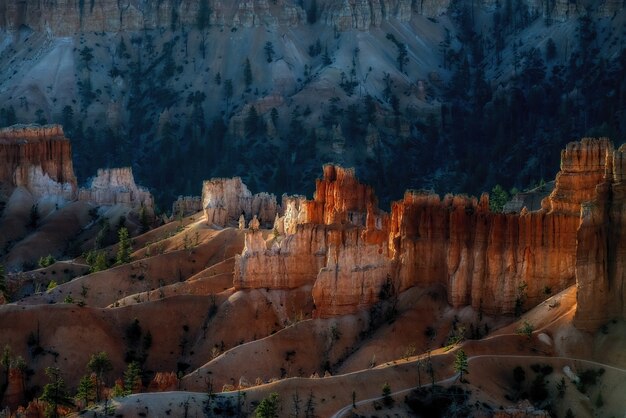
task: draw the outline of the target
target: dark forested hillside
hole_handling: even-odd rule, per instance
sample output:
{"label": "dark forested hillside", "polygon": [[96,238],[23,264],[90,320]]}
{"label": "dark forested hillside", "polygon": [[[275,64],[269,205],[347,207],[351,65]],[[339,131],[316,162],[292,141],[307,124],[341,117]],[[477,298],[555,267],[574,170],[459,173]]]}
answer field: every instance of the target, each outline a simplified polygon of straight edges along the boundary
{"label": "dark forested hillside", "polygon": [[[0,76],[0,124],[60,122],[73,142],[76,171],[81,182],[98,167],[131,165],[139,182],[151,188],[163,209],[179,194],[199,194],[200,182],[210,177],[240,175],[253,190],[306,193],[321,164],[330,161],[356,167],[360,177],[380,190],[382,200],[397,199],[406,188],[429,188],[437,191],[477,194],[501,183],[506,189],[527,187],[554,176],[561,149],[566,142],[585,136],[608,136],[619,143],[626,129],[626,30],[624,9],[607,2],[571,3],[568,10],[517,0],[491,3],[456,0],[428,13],[415,7],[386,12],[378,23],[373,15],[365,26],[356,9],[347,24],[336,7],[322,2],[281,3],[262,10],[256,3],[251,11],[239,7],[232,20],[228,10],[216,10],[214,2],[200,2],[197,10],[171,8],[168,22],[138,28],[121,26],[94,32],[85,27],[58,36],[27,21],[17,28],[5,23],[0,51],[1,67],[11,69]],[[81,20],[96,16],[97,9],[80,11]]]}

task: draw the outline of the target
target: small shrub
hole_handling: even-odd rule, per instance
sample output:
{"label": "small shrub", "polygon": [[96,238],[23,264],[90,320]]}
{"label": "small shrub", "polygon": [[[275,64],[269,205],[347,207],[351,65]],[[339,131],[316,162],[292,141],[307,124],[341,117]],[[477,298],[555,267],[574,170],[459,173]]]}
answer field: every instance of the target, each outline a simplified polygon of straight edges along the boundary
{"label": "small shrub", "polygon": [[516,329],[516,333],[519,335],[523,335],[530,339],[534,330],[534,326],[530,323],[528,321],[524,321],[522,325]]}
{"label": "small shrub", "polygon": [[44,268],[45,268],[55,263],[56,262],[55,258],[51,255],[50,254],[48,255],[40,258],[38,262],[39,267]]}
{"label": "small shrub", "polygon": [[386,382],[383,386],[382,391],[383,403],[388,407],[392,406],[394,402],[394,400],[391,396],[391,390],[390,385]]}

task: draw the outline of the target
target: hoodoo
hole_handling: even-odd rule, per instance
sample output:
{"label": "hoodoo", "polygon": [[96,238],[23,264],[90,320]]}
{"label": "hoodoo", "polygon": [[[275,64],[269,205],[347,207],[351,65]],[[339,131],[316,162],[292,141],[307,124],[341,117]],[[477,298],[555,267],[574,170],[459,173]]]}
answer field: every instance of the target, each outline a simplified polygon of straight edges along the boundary
{"label": "hoodoo", "polygon": [[73,171],[71,147],[70,140],[65,137],[62,127],[58,125],[39,126],[35,125],[18,125],[0,130],[0,186],[8,196],[14,188],[21,187],[27,189],[36,199],[48,195],[70,200],[75,198],[77,190],[77,181]]}
{"label": "hoodoo", "polygon": [[[266,240],[261,231],[250,230],[246,234],[246,246],[236,265],[235,284],[236,289],[261,288],[289,289],[311,284],[318,317],[325,317],[353,313],[376,302],[383,285],[390,280],[397,291],[440,284],[447,290],[448,302],[454,307],[471,306],[475,309],[492,314],[510,314],[534,306],[545,299],[546,292],[558,292],[578,281],[580,305],[576,323],[585,324],[591,312],[600,312],[586,307],[602,305],[607,312],[598,318],[589,318],[595,325],[622,311],[611,287],[621,296],[623,270],[618,264],[621,247],[621,166],[623,149],[616,152],[608,139],[584,139],[569,144],[562,154],[561,170],[557,175],[555,189],[542,203],[542,208],[533,212],[524,209],[518,214],[491,213],[487,194],[479,198],[447,195],[442,199],[436,194],[408,191],[402,200],[393,203],[390,215],[378,210],[373,190],[356,179],[354,171],[333,165],[325,165],[323,178],[317,180],[314,200],[283,198],[284,215],[276,219],[274,236]],[[616,300],[607,306],[606,297],[610,292]]]}

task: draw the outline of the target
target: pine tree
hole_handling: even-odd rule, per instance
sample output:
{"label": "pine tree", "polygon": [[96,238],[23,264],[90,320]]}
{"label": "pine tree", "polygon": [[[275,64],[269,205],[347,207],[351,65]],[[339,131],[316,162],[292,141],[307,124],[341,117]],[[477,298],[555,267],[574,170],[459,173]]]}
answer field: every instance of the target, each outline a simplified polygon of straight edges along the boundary
{"label": "pine tree", "polygon": [[266,42],[264,49],[265,51],[267,62],[270,63],[273,61],[274,52],[274,48],[272,42],[268,41],[269,42]]}
{"label": "pine tree", "polygon": [[124,374],[124,394],[129,395],[133,393],[138,386],[141,386],[141,379],[140,381],[141,373],[141,369],[139,365],[135,360],[128,365],[127,369]]}
{"label": "pine tree", "polygon": [[463,382],[463,375],[468,373],[468,361],[467,354],[461,349],[457,352],[454,363],[454,371],[460,374],[460,381]]}
{"label": "pine tree", "polygon": [[120,228],[118,233],[119,241],[116,262],[118,265],[127,263],[131,261],[131,255],[132,248],[130,240],[129,235],[128,229],[124,227]]}
{"label": "pine tree", "polygon": [[61,372],[59,368],[55,367],[47,367],[45,371],[46,374],[50,380],[50,383],[46,384],[43,389],[43,393],[40,398],[48,404],[45,413],[47,418],[59,418],[58,409],[59,406],[73,407],[74,404],[67,391],[64,380],[61,376]]}
{"label": "pine tree", "polygon": [[274,418],[279,416],[279,399],[277,393],[271,393],[269,397],[263,399],[257,408],[255,414],[257,418]]}
{"label": "pine tree", "polygon": [[388,407],[394,404],[394,400],[391,396],[391,388],[389,384],[385,383],[383,386],[382,390],[382,394],[383,402]]}
{"label": "pine tree", "polygon": [[246,88],[250,88],[251,84],[252,84],[253,78],[251,66],[250,62],[248,58],[246,58],[244,65],[244,80],[246,87]]}
{"label": "pine tree", "polygon": [[90,375],[84,375],[80,380],[77,390],[76,399],[83,402],[85,408],[95,399],[96,391],[96,386],[95,382]]}
{"label": "pine tree", "polygon": [[96,378],[96,399],[99,403],[100,399],[100,387],[104,382],[104,375],[113,369],[112,364],[108,357],[108,354],[104,351],[92,355],[87,365],[88,369],[95,374]]}
{"label": "pine tree", "polygon": [[312,0],[311,4],[307,12],[307,20],[309,24],[313,24],[316,23],[317,19],[318,9],[317,2],[316,0]]}

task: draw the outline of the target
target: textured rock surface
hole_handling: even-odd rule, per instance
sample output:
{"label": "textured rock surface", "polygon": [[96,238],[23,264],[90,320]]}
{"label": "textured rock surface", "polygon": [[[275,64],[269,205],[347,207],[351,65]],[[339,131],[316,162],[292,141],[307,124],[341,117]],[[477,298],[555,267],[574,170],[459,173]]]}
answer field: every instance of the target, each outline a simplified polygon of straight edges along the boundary
{"label": "textured rock surface", "polygon": [[[43,2],[36,0],[15,1],[11,0],[0,0],[0,27],[14,30],[24,25],[38,31],[50,30],[57,35],[67,35],[83,30],[113,32],[123,30],[133,31],[158,28],[169,28],[173,25],[195,26],[201,2],[189,0],[174,0],[152,1],[131,0],[122,2],[115,0],[103,0],[92,2],[61,0],[53,2]],[[306,12],[292,1],[270,2],[266,0],[250,0],[231,1],[209,0],[209,20],[211,24],[251,27],[255,26],[296,25],[306,20]]]}
{"label": "textured rock surface", "polygon": [[550,197],[543,206],[550,211],[557,211],[579,216],[581,203],[593,200],[595,196],[596,185],[604,181],[607,156],[613,153],[613,146],[610,140],[605,138],[596,140],[586,138],[578,142],[569,143],[561,154],[561,169],[556,178],[556,186]]}
{"label": "textured rock surface", "polygon": [[545,287],[558,291],[572,284],[575,276],[576,232],[579,220],[577,216],[555,212],[548,214],[545,210],[520,214],[497,214],[489,211],[487,197],[483,196],[480,201],[460,196],[447,196],[442,200],[436,195],[407,192],[403,201],[394,203],[392,211],[391,231],[392,254],[399,262],[399,285],[401,291],[415,285],[424,286],[440,283],[447,289],[449,303],[456,307],[470,305],[489,313],[514,313],[516,304],[524,301],[528,307],[541,301]]}
{"label": "textured rock surface", "polygon": [[172,208],[172,215],[177,216],[181,215],[184,216],[188,216],[194,214],[203,210],[202,202],[202,198],[198,196],[179,196],[177,200],[173,203]]}
{"label": "textured rock surface", "polygon": [[[123,30],[133,31],[158,28],[169,28],[172,24],[192,26],[196,24],[200,7],[198,1],[186,0],[172,0],[150,1],[132,0],[121,2],[114,0],[103,0],[92,2],[68,0],[60,0],[53,2],[42,2],[38,0],[15,1],[11,0],[0,0],[0,28],[14,30],[23,25],[38,31],[50,31],[57,35],[66,35],[85,30],[113,32]],[[430,17],[439,16],[447,11],[450,0],[427,0],[416,2],[409,0],[342,0],[338,1],[318,0],[318,21],[341,30],[356,29],[363,30],[380,26],[384,20],[395,19],[409,21],[413,12]],[[300,1],[290,0],[273,1],[265,0],[239,0],[235,1],[209,0],[209,23],[220,26],[253,27],[295,26],[307,21],[307,14]],[[614,6],[608,5],[608,10]]]}
{"label": "textured rock surface", "polygon": [[622,145],[618,150],[607,154],[605,177],[602,183],[597,186],[595,198],[583,206],[578,234],[578,247],[576,267],[577,281],[577,311],[575,317],[575,323],[577,327],[591,331],[596,330],[599,326],[616,317],[626,318],[625,302],[626,298],[625,286],[626,282],[626,243],[624,238],[626,234],[626,167],[626,146]]}
{"label": "textured rock surface", "polygon": [[[260,231],[249,231],[246,236],[246,247],[236,263],[235,284],[237,288],[293,288],[311,284],[318,316],[326,317],[354,312],[377,302],[381,288],[389,279],[397,290],[402,291],[414,286],[442,285],[447,290],[448,302],[455,307],[469,306],[491,314],[511,314],[520,308],[530,308],[545,299],[547,293],[559,291],[573,284],[578,276],[580,312],[577,316],[581,325],[586,317],[594,323],[611,315],[623,315],[623,284],[626,273],[617,260],[626,259],[626,244],[622,243],[624,189],[621,181],[626,175],[626,155],[623,149],[615,152],[610,141],[586,139],[568,145],[562,154],[562,164],[553,191],[542,203],[541,210],[507,214],[490,212],[488,196],[484,194],[480,199],[449,195],[441,199],[438,195],[407,191],[403,200],[393,203],[390,216],[379,211],[372,189],[359,183],[353,171],[330,165],[324,166],[324,177],[317,181],[315,199],[283,198],[284,215],[275,220],[275,238],[266,240]],[[597,186],[599,202],[588,203],[596,194]],[[599,303],[603,308],[594,310]]]}
{"label": "textured rock surface", "polygon": [[222,178],[208,180],[203,183],[202,199],[202,203],[207,223],[210,225],[225,226],[237,223],[240,216],[244,214],[246,220],[252,219],[255,214],[262,225],[270,225],[275,219],[278,209],[275,195],[264,193],[253,195],[239,177],[226,179]]}
{"label": "textured rock surface", "polygon": [[332,165],[325,165],[323,179],[317,180],[315,198],[309,201],[300,196],[283,197],[284,215],[275,220],[276,237],[272,240],[265,241],[260,231],[247,231],[246,236],[246,245],[236,264],[235,275],[235,285],[236,289],[255,288],[295,288],[307,285],[314,285],[313,294],[318,309],[317,316],[330,316],[353,312],[376,301],[381,287],[390,273],[393,264],[387,253],[387,234],[384,229],[388,227],[388,218],[375,207],[376,198],[371,188],[358,182],[353,171]]}
{"label": "textured rock surface", "polygon": [[525,208],[529,211],[535,211],[541,209],[541,205],[544,198],[548,197],[550,193],[554,190],[555,184],[553,180],[532,190],[518,193],[512,197],[510,201],[505,204],[503,208],[503,213],[520,213]]}
{"label": "textured rock surface", "polygon": [[16,368],[9,368],[8,385],[4,393],[3,404],[7,406],[14,411],[18,408],[17,407],[23,404],[26,398],[24,393],[25,387],[24,374]]}
{"label": "textured rock surface", "polygon": [[77,182],[73,170],[70,139],[65,138],[62,128],[57,125],[40,126],[36,125],[19,125],[0,130],[0,187],[5,189],[8,195],[15,187],[24,187],[36,198],[47,196],[55,196],[70,200],[75,198],[77,187]]}
{"label": "textured rock surface", "polygon": [[79,200],[93,203],[97,205],[111,205],[122,204],[136,210],[144,207],[150,216],[154,214],[154,203],[153,198],[149,191],[136,185],[131,167],[122,168],[98,169],[96,177],[92,179],[90,186],[87,188],[81,188],[79,192]]}
{"label": "textured rock surface", "polygon": [[316,181],[316,189],[313,200],[303,202],[305,215],[305,222],[319,224],[342,224],[348,223],[364,226],[368,205],[376,206],[376,199],[372,187],[359,183],[353,170],[329,164],[323,167],[324,177]]}

